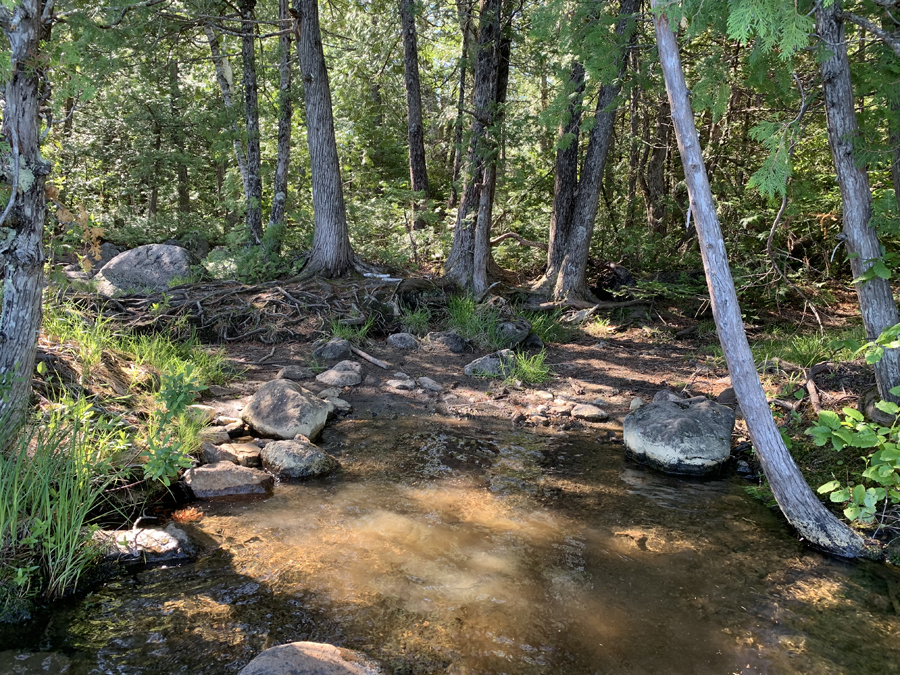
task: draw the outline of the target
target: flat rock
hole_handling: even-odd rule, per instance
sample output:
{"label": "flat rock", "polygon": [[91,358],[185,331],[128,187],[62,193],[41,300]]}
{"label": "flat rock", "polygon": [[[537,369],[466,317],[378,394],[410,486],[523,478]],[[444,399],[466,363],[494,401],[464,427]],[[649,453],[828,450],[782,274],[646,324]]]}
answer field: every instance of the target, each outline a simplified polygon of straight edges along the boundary
{"label": "flat rock", "polygon": [[519,344],[525,340],[531,333],[532,328],[531,323],[524,319],[516,319],[511,321],[504,321],[499,323],[497,327],[497,333],[503,344],[514,346]]}
{"label": "flat rock", "polygon": [[359,652],[340,648],[327,644],[308,642],[296,642],[271,648],[262,652],[240,671],[238,675],[382,675],[384,671],[373,661]]}
{"label": "flat rock", "polygon": [[455,353],[462,353],[468,349],[468,344],[466,340],[453,331],[445,331],[441,332],[431,332],[426,335],[426,340],[430,342],[433,347]]}
{"label": "flat rock", "polygon": [[194,420],[204,424],[210,424],[217,418],[217,410],[213,407],[199,404],[188,405],[186,409],[187,414]]}
{"label": "flat rock", "polygon": [[269,474],[260,470],[241,466],[225,461],[190,469],[184,473],[184,481],[198,499],[210,499],[237,496],[267,494],[272,491],[274,484],[274,478]]}
{"label": "flat rock", "polygon": [[95,278],[98,282],[98,292],[110,296],[127,292],[134,292],[145,294],[166,290],[172,281],[178,279],[190,279],[192,256],[186,249],[176,246],[161,244],[150,244],[132,249],[117,255],[101,268]]}
{"label": "flat rock", "polygon": [[341,388],[335,387],[329,387],[319,392],[319,397],[323,399],[327,399],[341,396],[342,391]]}
{"label": "flat rock", "polygon": [[279,441],[267,444],[261,451],[262,464],[266,469],[282,479],[288,478],[295,479],[312,478],[329,473],[339,467],[338,461],[314,445],[306,438],[299,436],[295,439]]}
{"label": "flat rock", "polygon": [[409,379],[391,379],[384,383],[386,387],[397,390],[408,391],[415,389],[416,385],[415,380]]}
{"label": "flat rock", "polygon": [[443,391],[443,387],[438,383],[432,379],[428,377],[420,377],[417,381],[419,386],[428,391],[437,393]]}
{"label": "flat rock", "polygon": [[262,435],[282,439],[291,439],[300,434],[314,439],[324,427],[329,415],[332,411],[332,405],[290,380],[281,379],[268,382],[261,386],[242,413],[245,423]]}
{"label": "flat rock", "polygon": [[330,340],[313,351],[313,357],[319,360],[330,361],[338,361],[348,359],[352,356],[351,345],[347,340],[335,338]]}
{"label": "flat rock", "polygon": [[492,377],[505,375],[512,371],[512,366],[514,362],[514,355],[511,349],[504,349],[474,360],[467,365],[464,369],[465,376],[473,376]]}
{"label": "flat rock", "polygon": [[668,391],[668,396],[640,407],[625,418],[623,428],[623,437],[626,447],[626,455],[667,473],[693,475],[704,475],[714,472],[729,458],[731,447],[731,435],[734,427],[735,417],[733,410],[702,397],[682,399]]}
{"label": "flat rock", "polygon": [[230,461],[241,466],[257,468],[261,466],[260,453],[259,447],[252,443],[228,443],[217,447],[222,455]]}
{"label": "flat rock", "polygon": [[349,413],[352,409],[352,405],[347,401],[339,397],[334,396],[330,396],[325,399],[333,405],[336,410],[343,413]]}
{"label": "flat rock", "polygon": [[316,380],[321,383],[334,387],[356,386],[362,382],[362,366],[357,362],[348,360],[344,360],[335,365],[333,368],[316,376]]}
{"label": "flat rock", "polygon": [[200,440],[214,444],[220,444],[230,442],[231,437],[226,427],[222,426],[214,426],[212,427],[207,427],[200,430],[199,435]]}
{"label": "flat rock", "polygon": [[170,522],[165,528],[144,528],[124,530],[97,530],[91,538],[101,546],[103,558],[108,561],[153,563],[189,559],[194,555],[194,548],[187,534]]}
{"label": "flat rock", "polygon": [[386,341],[388,345],[398,349],[411,350],[417,349],[419,345],[418,337],[409,333],[396,333],[389,336]]}
{"label": "flat rock", "polygon": [[609,416],[607,412],[596,406],[587,404],[580,404],[573,407],[571,413],[572,417],[591,422],[598,422],[607,420]]}
{"label": "flat rock", "polygon": [[276,375],[276,379],[285,379],[297,381],[313,378],[315,373],[311,368],[293,365],[283,367]]}

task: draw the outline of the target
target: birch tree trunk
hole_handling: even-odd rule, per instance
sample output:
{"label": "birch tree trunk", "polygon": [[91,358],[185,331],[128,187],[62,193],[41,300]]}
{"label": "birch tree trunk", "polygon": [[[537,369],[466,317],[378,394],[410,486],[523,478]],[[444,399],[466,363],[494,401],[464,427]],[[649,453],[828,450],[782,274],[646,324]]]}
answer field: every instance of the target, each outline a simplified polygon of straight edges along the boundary
{"label": "birch tree trunk", "polygon": [[218,84],[227,113],[233,118],[230,124],[234,136],[233,145],[235,159],[241,176],[245,197],[249,202],[249,187],[246,157],[244,153],[240,130],[236,119],[233,101],[233,71],[227,58],[222,54],[218,36],[210,25],[205,25],[204,30],[209,46]]}
{"label": "birch tree trunk", "polygon": [[0,7],[0,26],[9,43],[9,78],[5,86],[5,105],[2,127],[3,140],[10,146],[0,159],[3,180],[11,189],[10,201],[0,215],[0,255],[5,273],[0,321],[0,390],[4,395],[0,397],[0,453],[6,449],[8,441],[26,415],[31,389],[37,342],[42,320],[42,292],[44,287],[42,238],[46,211],[45,181],[51,165],[40,156],[39,112],[41,104],[41,80],[45,77],[40,56],[41,35],[44,27],[41,10],[44,6],[48,27],[53,4],[32,0],[20,0]]}
{"label": "birch tree trunk", "polygon": [[758,457],[778,503],[787,519],[808,542],[833,553],[848,557],[868,556],[869,552],[862,538],[828,511],[812,492],[786,448],[772,418],[747,340],[722,236],[703,160],[675,37],[661,8],[661,0],[652,0],[657,44],[674,126],[700,245],[716,326],[734,388]]}
{"label": "birch tree trunk", "polygon": [[258,93],[255,52],[255,33],[256,29],[254,12],[257,0],[240,0],[243,77],[247,152],[247,200],[246,225],[251,243],[259,246],[262,241],[262,216],[261,207],[262,193],[260,137],[258,103]]}
{"label": "birch tree trunk", "polygon": [[408,138],[411,187],[413,191],[423,195],[422,199],[414,201],[412,206],[414,229],[424,229],[425,222],[420,215],[427,203],[429,189],[424,142],[424,130],[420,86],[417,41],[415,21],[415,0],[401,0],[400,5],[402,38],[404,47],[404,66],[408,120]]}
{"label": "birch tree trunk", "polygon": [[590,135],[572,214],[569,236],[565,244],[565,253],[556,278],[553,294],[554,300],[569,302],[582,300],[590,296],[585,279],[587,261],[599,202],[600,190],[611,140],[616,111],[610,109],[621,88],[621,81],[628,60],[626,47],[634,27],[634,14],[640,6],[640,0],[622,0],[615,32],[620,39],[620,51],[618,55],[618,74],[614,82],[601,86],[596,106],[595,123]]}
{"label": "birch tree trunk", "polygon": [[269,227],[279,225],[284,221],[287,195],[290,158],[291,130],[293,107],[292,90],[292,68],[291,63],[292,22],[289,12],[289,0],[279,0],[279,15],[281,35],[279,37],[279,104],[277,154],[275,174],[273,180],[273,195],[269,221]]}
{"label": "birch tree trunk", "polygon": [[314,235],[311,253],[303,274],[308,275],[319,274],[329,277],[341,276],[353,268],[353,255],[350,243],[334,128],[331,96],[320,33],[317,0],[294,0],[293,7],[298,26],[298,53],[303,83],[306,114],[307,139],[311,160],[311,172],[314,215]]}
{"label": "birch tree trunk", "polygon": [[[822,42],[826,58],[821,61],[827,129],[842,199],[843,223],[843,240],[851,259],[851,272],[858,280],[882,255],[876,230],[870,226],[872,207],[869,180],[865,168],[858,165],[854,155],[854,145],[859,137],[845,38],[844,24],[840,17],[841,1],[836,0],[830,5],[819,4],[816,12],[817,32]],[[888,280],[877,277],[855,285],[864,325],[868,339],[875,339],[886,329],[900,322],[897,309]],[[900,398],[889,393],[890,389],[900,385],[900,349],[888,349],[874,368],[880,397],[900,404]]]}

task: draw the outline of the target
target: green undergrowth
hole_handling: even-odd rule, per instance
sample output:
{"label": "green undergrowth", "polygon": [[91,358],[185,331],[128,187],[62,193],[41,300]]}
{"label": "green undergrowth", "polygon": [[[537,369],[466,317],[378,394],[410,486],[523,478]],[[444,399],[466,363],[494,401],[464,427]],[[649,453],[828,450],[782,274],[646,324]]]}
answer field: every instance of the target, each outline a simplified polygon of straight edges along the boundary
{"label": "green undergrowth", "polygon": [[481,349],[489,351],[494,351],[508,346],[502,338],[499,331],[501,320],[500,312],[495,308],[485,305],[479,305],[472,296],[454,296],[449,299],[447,310],[448,314],[447,327],[455,331],[462,337],[473,342]]}
{"label": "green undergrowth", "polygon": [[530,356],[523,353],[515,353],[511,372],[506,379],[509,381],[521,381],[522,383],[532,385],[541,384],[549,380],[551,376],[551,370],[549,366],[546,362],[546,352],[542,350],[538,353]]}
{"label": "green undergrowth", "polygon": [[347,324],[337,320],[330,321],[329,331],[332,338],[339,339],[343,339],[358,347],[364,345],[368,339],[368,335],[375,322],[374,318],[369,318],[366,322],[358,325]]}
{"label": "green undergrowth", "polygon": [[550,312],[534,311],[523,311],[519,314],[531,323],[533,332],[546,344],[555,343],[567,343],[573,339],[576,332],[560,321],[564,310],[560,308]]}

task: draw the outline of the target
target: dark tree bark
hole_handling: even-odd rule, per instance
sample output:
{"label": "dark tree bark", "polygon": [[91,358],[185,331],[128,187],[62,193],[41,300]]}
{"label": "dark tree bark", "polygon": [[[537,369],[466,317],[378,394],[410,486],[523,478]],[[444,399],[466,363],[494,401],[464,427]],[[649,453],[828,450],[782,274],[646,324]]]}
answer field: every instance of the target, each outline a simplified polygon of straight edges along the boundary
{"label": "dark tree bark", "polygon": [[[787,450],[772,418],[743,326],[742,319],[699,143],[676,41],[663,12],[654,15],[657,43],[679,149],[703,259],[716,326],[734,388],[758,457],[778,503],[787,519],[805,539],[814,545],[842,556],[855,557],[869,555],[863,539],[828,511],[814,495]],[[652,0],[653,9],[659,10],[661,0]]]}
{"label": "dark tree bark", "polygon": [[153,125],[154,139],[153,150],[154,148],[153,174],[150,178],[150,192],[148,202],[148,219],[153,220],[158,215],[159,185],[161,168],[161,160],[162,134],[161,126],[158,120],[154,119]]}
{"label": "dark tree bark", "polygon": [[616,30],[621,42],[620,52],[617,56],[618,62],[618,75],[615,81],[601,86],[596,106],[595,124],[591,132],[578,185],[568,240],[565,244],[565,254],[556,279],[553,294],[555,301],[578,302],[590,297],[585,280],[587,262],[599,201],[600,190],[614,124],[616,111],[610,109],[621,88],[620,80],[624,74],[627,62],[626,46],[630,39],[634,24],[633,16],[640,6],[640,0],[622,0]]}
{"label": "dark tree bark", "polygon": [[9,148],[0,158],[3,181],[10,187],[10,201],[0,214],[0,258],[4,267],[4,292],[0,317],[0,390],[4,395],[0,397],[0,452],[4,451],[26,413],[30,395],[38,335],[41,328],[44,254],[42,240],[46,209],[45,181],[51,165],[40,157],[39,111],[43,103],[42,92],[49,92],[42,64],[40,46],[44,27],[49,31],[52,4],[33,0],[20,0],[0,8],[0,25],[9,43],[9,79],[6,83],[2,135]]}
{"label": "dark tree bark", "polygon": [[176,170],[176,182],[178,209],[179,213],[190,213],[190,194],[188,168],[186,163],[184,134],[179,105],[181,94],[178,64],[174,59],[169,65],[170,113],[174,145],[178,152]]}
{"label": "dark tree bark", "polygon": [[305,275],[320,274],[328,277],[341,276],[353,268],[353,255],[350,243],[334,128],[331,96],[320,33],[317,0],[294,0],[293,7],[298,29],[298,53],[303,83],[306,114],[307,140],[310,154],[314,218],[314,237],[310,257],[304,270]]}
{"label": "dark tree bark", "polygon": [[457,111],[454,126],[453,140],[454,144],[453,163],[451,175],[451,191],[448,203],[448,210],[457,207],[459,196],[458,182],[460,178],[463,160],[463,146],[464,108],[466,97],[466,85],[469,61],[468,56],[470,45],[473,1],[457,2],[462,34],[461,52],[458,65],[459,71],[459,77],[457,97]]}
{"label": "dark tree bark", "polygon": [[652,144],[648,149],[647,157],[643,169],[640,173],[640,182],[645,201],[648,223],[651,232],[662,235],[666,235],[667,227],[667,210],[665,204],[666,191],[665,172],[666,163],[669,156],[670,133],[671,127],[669,105],[664,100],[659,107],[656,132]]}
{"label": "dark tree bark", "polygon": [[258,93],[255,52],[255,11],[256,0],[240,0],[243,79],[247,152],[247,200],[246,225],[251,243],[259,246],[262,241],[262,214],[261,207],[262,193],[260,137],[258,103]]}
{"label": "dark tree bark", "polygon": [[[891,175],[897,208],[900,212],[900,93],[895,86],[888,91],[888,100],[890,109],[889,126],[889,141],[891,149]],[[900,28],[886,11],[882,25],[884,29],[893,35],[900,42]]]}
{"label": "dark tree bark", "polygon": [[414,202],[412,206],[414,229],[424,229],[425,222],[420,215],[427,203],[429,189],[424,141],[424,129],[420,88],[414,0],[400,0],[400,6],[402,35],[404,47],[404,65],[408,120],[408,137],[411,189],[422,194],[422,199]]}
{"label": "dark tree bark", "polygon": [[585,73],[583,65],[576,61],[572,66],[568,84],[569,103],[566,120],[559,127],[559,145],[556,156],[553,205],[551,213],[546,271],[534,286],[534,290],[549,294],[555,286],[566,251],[566,246],[571,234],[571,223],[574,207],[578,176],[579,141],[585,83]]}
{"label": "dark tree bark", "polygon": [[241,177],[245,198],[249,203],[249,185],[246,156],[244,152],[239,128],[236,119],[233,101],[233,71],[226,57],[222,54],[218,36],[210,25],[205,25],[204,29],[210,48],[212,60],[215,68],[216,77],[227,113],[232,116],[231,128],[234,136],[233,145],[235,158]]}
{"label": "dark tree bark", "polygon": [[[843,223],[842,238],[851,257],[851,272],[856,279],[868,270],[882,255],[876,230],[870,225],[872,207],[870,186],[866,169],[857,164],[854,155],[854,146],[859,137],[845,38],[844,24],[840,17],[841,5],[840,0],[836,0],[830,6],[820,4],[816,12],[817,32],[822,42],[826,58],[821,61],[827,129],[842,199]],[[867,337],[871,340],[876,338],[886,329],[900,322],[897,309],[888,280],[877,277],[855,285]],[[900,403],[900,398],[889,393],[890,389],[900,385],[900,349],[888,349],[875,367],[876,380],[881,398]]]}
{"label": "dark tree bark", "polygon": [[496,99],[498,52],[500,32],[500,13],[502,0],[482,0],[480,7],[478,46],[473,87],[474,108],[471,126],[466,172],[466,180],[458,210],[453,243],[445,268],[446,277],[461,287],[469,290],[473,289],[475,270],[475,231],[487,164],[493,160],[492,154],[494,147],[488,132],[492,119],[492,109]]}
{"label": "dark tree bark", "polygon": [[284,221],[287,196],[290,158],[291,128],[293,110],[292,87],[291,45],[292,39],[292,22],[289,12],[289,0],[279,0],[279,14],[281,34],[279,38],[279,96],[278,141],[276,167],[273,182],[273,197],[269,220],[269,227],[279,225]]}

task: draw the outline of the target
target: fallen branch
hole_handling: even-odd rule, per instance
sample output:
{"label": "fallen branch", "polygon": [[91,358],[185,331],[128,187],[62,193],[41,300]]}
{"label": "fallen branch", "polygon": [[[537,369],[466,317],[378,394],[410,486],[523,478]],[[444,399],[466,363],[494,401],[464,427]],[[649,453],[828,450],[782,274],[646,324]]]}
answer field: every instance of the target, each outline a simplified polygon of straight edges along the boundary
{"label": "fallen branch", "polygon": [[351,347],[351,351],[362,358],[379,367],[383,369],[387,369],[390,367],[389,364],[368,354],[360,349],[356,347]]}
{"label": "fallen branch", "polygon": [[541,242],[529,241],[517,233],[510,231],[499,236],[491,240],[490,243],[491,247],[495,246],[509,239],[513,239],[522,245],[538,248],[546,251],[548,249],[548,245]]}

